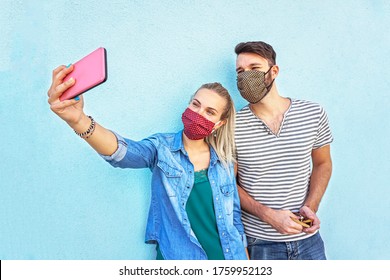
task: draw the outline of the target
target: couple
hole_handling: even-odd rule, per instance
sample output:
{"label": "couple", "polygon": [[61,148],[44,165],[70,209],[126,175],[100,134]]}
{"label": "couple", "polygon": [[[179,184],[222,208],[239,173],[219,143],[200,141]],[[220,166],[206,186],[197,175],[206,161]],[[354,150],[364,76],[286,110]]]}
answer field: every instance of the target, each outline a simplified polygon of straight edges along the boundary
{"label": "couple", "polygon": [[[274,50],[269,44],[262,42],[248,42],[238,44],[235,49],[237,55],[236,66],[238,90],[249,103],[236,114],[233,102],[227,90],[219,83],[204,84],[196,91],[181,117],[185,129],[176,133],[160,133],[139,141],[130,140],[101,126],[90,116],[83,113],[83,96],[62,102],[58,99],[64,91],[76,83],[73,79],[63,82],[64,77],[73,70],[73,66],[60,66],[53,71],[52,84],[48,92],[51,110],[61,118],[111,165],[122,168],[149,168],[152,172],[152,194],[145,239],[147,243],[156,244],[157,259],[317,259],[326,259],[324,246],[318,231],[320,222],[316,214],[331,175],[330,145],[332,138],[326,114],[322,108],[315,103],[281,97],[274,82],[279,71]],[[309,227],[299,221],[298,215],[312,221]]]}

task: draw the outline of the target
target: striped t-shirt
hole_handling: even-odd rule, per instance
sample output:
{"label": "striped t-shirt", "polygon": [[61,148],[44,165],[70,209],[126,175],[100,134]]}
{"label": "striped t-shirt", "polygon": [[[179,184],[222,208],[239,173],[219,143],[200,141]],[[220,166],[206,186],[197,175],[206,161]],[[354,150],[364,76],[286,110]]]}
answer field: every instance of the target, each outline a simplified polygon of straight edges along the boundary
{"label": "striped t-shirt", "polygon": [[[313,102],[291,99],[290,106],[284,115],[280,130],[276,136],[263,121],[252,112],[248,105],[243,108],[237,113],[235,137],[238,167],[238,183],[249,195],[264,205],[277,210],[283,209],[295,212],[302,207],[308,190],[311,171],[311,156],[312,150],[329,144],[333,141],[326,113],[321,106]],[[255,216],[243,211],[242,220],[245,227],[246,234],[251,237],[272,241],[292,241],[306,238],[311,236],[305,233],[292,235],[280,234],[268,224],[263,222]]]}

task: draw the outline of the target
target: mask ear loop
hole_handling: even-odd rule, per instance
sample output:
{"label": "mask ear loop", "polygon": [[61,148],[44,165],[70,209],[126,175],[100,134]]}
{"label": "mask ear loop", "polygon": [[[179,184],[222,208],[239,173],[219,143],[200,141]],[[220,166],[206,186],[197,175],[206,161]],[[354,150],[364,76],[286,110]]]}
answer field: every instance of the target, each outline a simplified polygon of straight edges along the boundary
{"label": "mask ear loop", "polygon": [[267,91],[267,95],[269,91],[270,91],[270,89],[272,86],[275,80],[274,78],[268,87],[267,85],[266,87],[268,92]]}
{"label": "mask ear loop", "polygon": [[268,73],[272,68],[274,66],[272,66],[266,71],[268,72],[265,72],[264,76],[268,74]]}
{"label": "mask ear loop", "polygon": [[[258,101],[256,103],[252,103],[255,104],[259,102],[270,92],[270,88],[271,88],[273,84],[275,79],[273,79],[271,83],[270,84],[270,85],[264,87],[267,89],[267,93]],[[268,72],[263,72],[264,74],[264,79],[265,81],[265,77],[269,72],[272,68],[274,66],[272,66],[266,71]]]}
{"label": "mask ear loop", "polygon": [[[274,78],[271,83],[267,86],[266,85],[267,91],[267,92],[263,97],[263,98],[269,93],[272,86],[275,80],[275,78]],[[265,72],[264,78],[266,74],[267,75],[270,70],[271,70],[273,66],[271,66],[267,72]]]}
{"label": "mask ear loop", "polygon": [[216,136],[216,132],[219,128],[216,129],[215,126],[216,126],[223,121],[221,120],[217,122],[216,122],[214,126],[214,128],[213,128],[211,133],[212,133],[215,138]]}
{"label": "mask ear loop", "polygon": [[[215,133],[216,131],[218,129],[215,129],[215,125],[216,127],[221,121],[221,120],[215,123],[211,133]],[[213,135],[216,136],[215,134]]]}

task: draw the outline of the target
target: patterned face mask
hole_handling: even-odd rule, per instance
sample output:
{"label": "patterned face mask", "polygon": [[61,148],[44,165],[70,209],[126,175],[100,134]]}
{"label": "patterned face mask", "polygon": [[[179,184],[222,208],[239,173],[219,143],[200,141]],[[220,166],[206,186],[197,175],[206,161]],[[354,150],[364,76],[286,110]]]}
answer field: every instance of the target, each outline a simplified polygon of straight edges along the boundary
{"label": "patterned face mask", "polygon": [[182,115],[182,121],[184,125],[184,133],[189,139],[194,140],[199,140],[204,138],[212,133],[215,123],[212,122],[208,120],[201,115],[195,112],[188,108],[187,108]]}
{"label": "patterned face mask", "polygon": [[245,71],[237,74],[237,86],[240,93],[244,99],[253,104],[257,103],[261,100],[267,95],[271,88],[274,81],[273,79],[270,85],[266,86],[265,81],[265,77],[272,67],[266,72],[264,72],[255,70]]}

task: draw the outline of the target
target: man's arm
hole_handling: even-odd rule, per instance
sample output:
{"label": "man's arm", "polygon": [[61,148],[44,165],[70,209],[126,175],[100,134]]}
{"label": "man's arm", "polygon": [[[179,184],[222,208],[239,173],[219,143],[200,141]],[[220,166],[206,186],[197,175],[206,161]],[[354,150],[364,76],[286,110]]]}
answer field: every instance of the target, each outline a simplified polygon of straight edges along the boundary
{"label": "man's arm", "polygon": [[317,149],[312,150],[312,157],[313,167],[310,182],[309,190],[308,195],[305,201],[304,205],[308,207],[315,212],[317,212],[319,207],[320,202],[325,192],[332,173],[332,164],[330,152],[330,145],[327,145]]}
{"label": "man's arm", "polygon": [[[279,232],[283,234],[294,234],[302,232],[302,226],[294,222],[291,218],[296,216],[289,210],[275,210],[269,207],[268,207],[257,201],[251,196],[242,188],[237,184],[238,192],[240,199],[241,207],[244,211],[257,217],[261,220],[269,224]],[[237,169],[234,170],[237,171]]]}

